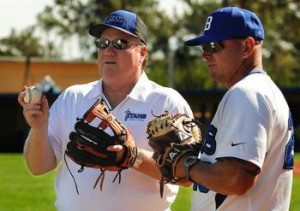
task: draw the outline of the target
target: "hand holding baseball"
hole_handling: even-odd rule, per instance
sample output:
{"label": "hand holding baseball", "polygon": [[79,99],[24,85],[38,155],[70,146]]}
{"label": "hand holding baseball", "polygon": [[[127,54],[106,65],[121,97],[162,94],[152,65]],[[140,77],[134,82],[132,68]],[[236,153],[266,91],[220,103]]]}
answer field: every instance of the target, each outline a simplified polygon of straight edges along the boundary
{"label": "hand holding baseball", "polygon": [[26,87],[28,86],[24,86],[19,94],[18,99],[19,104],[23,107],[23,114],[25,118],[26,121],[31,128],[31,129],[36,128],[40,129],[42,128],[46,128],[49,115],[49,107],[48,102],[46,98],[38,87],[32,86]]}
{"label": "hand holding baseball", "polygon": [[35,104],[40,103],[42,95],[42,91],[38,88],[35,86],[31,86],[27,88],[26,88],[24,97],[23,99],[26,104]]}

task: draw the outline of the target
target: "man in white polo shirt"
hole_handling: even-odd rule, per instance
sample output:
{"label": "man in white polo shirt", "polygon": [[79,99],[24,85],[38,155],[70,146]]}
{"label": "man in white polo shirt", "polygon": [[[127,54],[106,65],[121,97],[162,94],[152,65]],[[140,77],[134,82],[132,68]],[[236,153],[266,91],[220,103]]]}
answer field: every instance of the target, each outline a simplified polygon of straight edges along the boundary
{"label": "man in white polo shirt", "polygon": [[[96,44],[98,48],[98,62],[101,79],[87,84],[71,86],[64,91],[53,104],[49,114],[47,99],[43,97],[40,104],[36,105],[25,104],[23,100],[24,91],[20,92],[18,101],[23,107],[25,119],[32,128],[26,142],[24,150],[25,157],[29,170],[36,175],[45,174],[59,166],[55,187],[57,198],[55,204],[58,210],[69,211],[85,211],[108,210],[112,211],[119,210],[138,211],[169,210],[171,204],[175,199],[179,186],[170,185],[166,186],[162,200],[159,194],[159,184],[160,174],[152,158],[152,152],[148,144],[146,129],[147,123],[154,118],[153,114],[158,116],[166,111],[173,113],[185,113],[192,118],[192,112],[188,104],[178,92],[170,88],[163,87],[148,79],[144,71],[148,52],[147,43],[147,28],[140,18],[136,14],[123,10],[119,10],[110,14],[103,23],[92,27],[88,32],[96,38]],[[131,168],[122,172],[121,184],[113,183],[116,172],[106,172],[102,191],[92,188],[99,174],[99,170],[91,168],[85,168],[83,172],[78,172],[80,166],[67,158],[68,164],[77,184],[79,195],[77,195],[73,180],[63,159],[70,132],[74,130],[76,119],[84,114],[98,98],[103,98],[110,107],[113,114],[126,126],[130,129],[137,146],[141,154],[141,159]]]}

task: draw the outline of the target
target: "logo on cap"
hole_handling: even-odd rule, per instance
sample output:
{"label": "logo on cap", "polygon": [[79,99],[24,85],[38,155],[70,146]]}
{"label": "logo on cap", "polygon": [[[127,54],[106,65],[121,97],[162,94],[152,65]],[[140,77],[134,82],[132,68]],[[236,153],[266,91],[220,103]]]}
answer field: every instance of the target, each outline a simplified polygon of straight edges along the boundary
{"label": "logo on cap", "polygon": [[119,25],[127,24],[127,20],[123,17],[119,16],[109,16],[105,22],[107,24],[108,24],[112,22],[118,22],[121,24]]}
{"label": "logo on cap", "polygon": [[205,26],[204,31],[206,31],[210,29],[213,18],[212,16],[209,16],[207,19]]}

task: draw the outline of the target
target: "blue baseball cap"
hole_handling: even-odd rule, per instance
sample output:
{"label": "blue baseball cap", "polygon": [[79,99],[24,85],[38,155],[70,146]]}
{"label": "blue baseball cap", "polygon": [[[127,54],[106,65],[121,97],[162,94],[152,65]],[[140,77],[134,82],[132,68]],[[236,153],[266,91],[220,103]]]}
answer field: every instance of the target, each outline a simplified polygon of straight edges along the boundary
{"label": "blue baseball cap", "polygon": [[259,18],[252,12],[248,10],[236,7],[225,7],[216,10],[208,17],[204,29],[204,33],[201,35],[185,42],[185,45],[190,46],[202,45],[204,43],[216,42],[235,38],[252,36],[256,40],[264,40],[264,30],[261,22]]}
{"label": "blue baseball cap", "polygon": [[104,29],[108,27],[114,28],[131,35],[139,38],[142,42],[146,44],[147,40],[147,28],[143,21],[141,20],[137,14],[128,11],[122,10],[118,10],[113,12],[105,18],[104,22],[91,27],[89,30],[89,34],[95,37],[99,38],[101,35]]}

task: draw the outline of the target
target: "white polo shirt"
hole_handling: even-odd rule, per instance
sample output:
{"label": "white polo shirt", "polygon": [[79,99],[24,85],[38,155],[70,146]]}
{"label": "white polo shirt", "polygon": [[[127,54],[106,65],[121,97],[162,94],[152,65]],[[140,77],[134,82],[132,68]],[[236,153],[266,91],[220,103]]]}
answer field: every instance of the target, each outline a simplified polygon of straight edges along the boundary
{"label": "white polo shirt", "polygon": [[[175,199],[178,190],[178,186],[172,185],[165,185],[164,198],[160,199],[159,188],[159,181],[136,171],[132,169],[122,171],[121,183],[112,182],[117,172],[106,172],[102,192],[97,188],[93,189],[94,184],[100,173],[99,169],[85,168],[83,172],[77,173],[81,166],[75,163],[67,157],[66,158],[69,167],[76,181],[80,195],[77,195],[74,182],[67,168],[63,158],[69,138],[70,132],[74,130],[74,125],[76,122],[76,118],[81,118],[84,114],[100,96],[105,98],[102,91],[102,78],[100,80],[86,84],[80,85],[75,85],[68,88],[59,96],[50,109],[49,128],[49,141],[54,150],[58,162],[61,162],[56,179],[55,189],[57,195],[56,206],[58,210],[69,211],[92,211],[101,210],[114,211],[118,210],[139,211],[167,210]],[[149,146],[146,131],[147,123],[155,117],[151,114],[159,115],[167,111],[171,113],[185,113],[192,118],[192,112],[188,104],[178,92],[170,88],[163,87],[149,80],[144,72],[131,92],[112,112],[122,123],[130,129],[138,147],[141,148],[151,150]]]}

